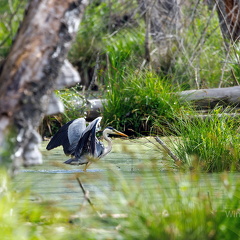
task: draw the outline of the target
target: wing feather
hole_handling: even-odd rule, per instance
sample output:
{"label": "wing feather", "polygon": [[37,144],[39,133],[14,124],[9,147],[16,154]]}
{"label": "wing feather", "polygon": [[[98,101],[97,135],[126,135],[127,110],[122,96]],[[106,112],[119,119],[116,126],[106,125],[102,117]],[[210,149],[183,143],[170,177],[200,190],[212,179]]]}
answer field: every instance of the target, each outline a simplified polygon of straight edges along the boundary
{"label": "wing feather", "polygon": [[80,118],[70,121],[61,127],[58,131],[52,138],[45,149],[50,150],[62,145],[63,146],[63,150],[66,155],[74,154],[75,149],[81,136],[83,132],[86,128],[86,122],[84,118]]}
{"label": "wing feather", "polygon": [[75,154],[74,154],[76,158],[80,158],[82,156],[86,154],[90,154],[94,156],[96,155],[96,140],[98,141],[96,138],[96,134],[97,128],[102,118],[100,117],[97,118],[89,124],[82,134],[82,135],[75,150]]}
{"label": "wing feather", "polygon": [[61,145],[63,146],[64,150],[64,152],[68,149],[70,145],[67,132],[68,132],[69,125],[75,120],[71,120],[73,121],[70,121],[61,127],[58,131],[51,139],[46,148],[48,150],[54,149],[55,148]]}
{"label": "wing feather", "polygon": [[68,138],[70,143],[70,147],[69,145],[68,150],[69,154],[73,155],[75,151],[77,145],[83,133],[86,128],[86,122],[84,118],[78,118],[80,119],[76,119],[69,127],[68,132]]}

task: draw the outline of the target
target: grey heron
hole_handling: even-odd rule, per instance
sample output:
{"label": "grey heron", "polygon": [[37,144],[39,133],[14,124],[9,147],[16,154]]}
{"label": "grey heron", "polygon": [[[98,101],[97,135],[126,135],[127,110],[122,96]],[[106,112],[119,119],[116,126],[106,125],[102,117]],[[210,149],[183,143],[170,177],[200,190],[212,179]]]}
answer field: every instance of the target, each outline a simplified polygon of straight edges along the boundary
{"label": "grey heron", "polygon": [[96,158],[100,158],[106,155],[111,151],[112,147],[112,141],[108,134],[118,135],[128,137],[127,135],[111,127],[106,127],[103,132],[103,138],[107,141],[108,145],[104,147],[103,143],[100,142],[96,136],[96,132],[100,129],[100,122],[103,117],[99,117],[94,120],[86,127],[86,122],[84,118],[79,118],[71,121],[62,126],[58,131],[52,138],[48,144],[46,148],[48,151],[61,145],[63,146],[63,150],[66,155],[70,155],[73,157],[63,163],[74,165],[79,165],[86,164],[85,171],[91,162],[91,157]]}

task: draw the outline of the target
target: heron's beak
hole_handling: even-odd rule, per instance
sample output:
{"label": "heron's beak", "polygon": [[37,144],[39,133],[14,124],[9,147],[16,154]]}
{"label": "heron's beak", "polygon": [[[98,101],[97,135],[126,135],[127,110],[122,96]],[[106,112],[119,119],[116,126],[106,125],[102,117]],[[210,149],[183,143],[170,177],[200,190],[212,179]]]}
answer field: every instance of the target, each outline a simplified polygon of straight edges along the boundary
{"label": "heron's beak", "polygon": [[121,136],[127,137],[129,136],[119,131],[115,130],[114,129],[114,133]]}

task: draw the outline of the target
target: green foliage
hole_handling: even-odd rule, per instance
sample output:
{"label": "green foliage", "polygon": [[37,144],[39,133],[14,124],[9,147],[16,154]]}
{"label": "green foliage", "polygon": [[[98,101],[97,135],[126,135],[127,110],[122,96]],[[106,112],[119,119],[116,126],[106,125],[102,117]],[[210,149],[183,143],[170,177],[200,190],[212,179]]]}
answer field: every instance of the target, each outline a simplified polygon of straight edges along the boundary
{"label": "green foliage", "polygon": [[[236,220],[231,214],[238,214],[239,200],[239,190],[227,175],[223,175],[215,179],[221,183],[218,190],[221,190],[225,198],[217,201],[214,190],[214,184],[208,181],[206,176],[202,176],[198,174],[175,174],[177,175],[167,174],[161,177],[158,170],[151,174],[156,182],[154,186],[148,184],[144,177],[132,182],[127,182],[123,180],[123,189],[122,204],[118,207],[129,216],[121,222],[120,232],[124,239],[222,239],[230,239],[239,235],[239,230],[238,226],[239,220],[239,214]],[[207,188],[201,188],[202,184]]]}
{"label": "green foliage", "polygon": [[[94,2],[88,7],[80,28],[76,41],[69,55],[71,61],[78,66],[81,72],[85,72],[85,76],[91,72],[95,64],[97,53],[101,53],[99,78],[103,78],[114,70],[114,68],[132,67],[139,68],[144,59],[145,24],[137,13],[133,18],[131,14],[137,7],[136,1],[132,1],[129,7],[123,7],[128,5],[128,2],[111,1],[111,4],[106,2],[98,3]],[[173,48],[169,51],[171,63],[167,72],[160,72],[162,59],[156,59],[153,70],[164,75],[168,78],[169,83],[181,86],[183,89],[200,87],[204,88],[211,87],[217,87],[221,78],[227,78],[232,77],[230,71],[229,65],[227,63],[222,71],[224,61],[226,54],[223,46],[223,41],[220,30],[217,13],[211,11],[204,5],[198,5],[197,11],[193,14],[194,3],[190,6],[183,6],[184,12],[185,25],[182,33]],[[154,48],[159,47],[151,43],[150,50],[154,52],[153,56],[159,52]],[[124,17],[130,15],[133,21],[123,22]],[[229,80],[224,82],[225,86],[233,85],[232,81]],[[108,57],[110,62],[108,66]]]}
{"label": "green foliage", "polygon": [[[92,199],[95,207],[101,214],[96,213],[88,204],[75,210],[73,214],[70,210],[55,207],[53,202],[30,202],[29,197],[30,192],[14,192],[5,173],[1,171],[0,188],[0,221],[1,239],[23,239],[84,239],[172,239],[235,239],[240,234],[239,225],[239,212],[240,182],[232,175],[223,174],[214,176],[215,181],[211,182],[209,176],[196,173],[188,174],[176,173],[160,174],[155,166],[150,171],[142,171],[140,175],[133,174],[130,182],[124,178],[120,171],[113,169],[109,171],[108,191],[102,189],[102,194],[97,198]],[[114,193],[109,195],[109,188]],[[215,196],[221,193],[220,197]]]}
{"label": "green foliage", "polygon": [[[181,35],[183,41],[178,45],[177,57],[172,61],[174,64],[171,69],[173,77],[173,82],[182,86],[183,90],[187,89],[198,88],[196,87],[205,88],[218,87],[222,74],[222,70],[226,56],[225,50],[223,46],[223,40],[219,26],[218,16],[216,11],[209,10],[207,6],[203,4],[199,4],[194,15],[192,11],[196,4],[192,4],[191,8],[185,6],[184,18],[185,20],[185,26]],[[231,77],[229,66],[226,65],[223,74],[224,78]],[[224,86],[228,86],[232,84],[231,82],[226,82]]]}
{"label": "green foliage", "polygon": [[239,85],[240,71],[240,60],[239,55],[240,57],[240,51],[238,43],[230,48],[229,60],[225,60],[230,62],[227,63],[230,65],[233,77],[232,85]]}
{"label": "green foliage", "polygon": [[17,134],[16,127],[12,125],[11,130],[9,130],[5,135],[5,137],[1,145],[0,146],[0,158],[1,168],[8,169],[11,167],[12,163],[12,154],[17,143],[17,139],[16,138]]}
{"label": "green foliage", "polygon": [[55,207],[53,202],[46,202],[36,203],[29,200],[29,191],[19,192],[14,191],[7,176],[6,172],[1,170],[0,181],[0,224],[1,238],[2,240],[17,239],[40,240],[51,239],[55,240],[66,239],[78,239],[79,234],[80,236],[86,239],[91,239],[91,235],[84,231],[78,228],[73,229],[70,222],[71,216],[71,212]]}
{"label": "green foliage", "polygon": [[178,119],[178,123],[174,127],[181,137],[175,144],[175,151],[179,158],[190,167],[199,167],[201,170],[209,172],[216,172],[228,170],[240,170],[239,160],[240,158],[240,138],[237,132],[237,118],[236,120],[222,112],[221,117],[219,117],[219,109],[215,109],[212,114],[205,119],[199,118],[189,115]]}
{"label": "green foliage", "polygon": [[97,6],[94,4],[90,4],[87,8],[75,41],[69,53],[69,58],[72,62],[77,63],[75,62],[81,61],[84,66],[91,66],[95,61],[97,52],[99,52],[102,47],[102,37],[107,33],[107,27],[105,22],[108,10],[105,2]]}
{"label": "green foliage", "polygon": [[72,87],[72,88],[61,90],[56,91],[57,96],[60,98],[64,105],[65,109],[62,119],[62,124],[64,124],[69,121],[80,117],[81,116],[83,117],[86,113],[86,101],[84,97],[80,94],[82,93],[78,91],[77,87]]}
{"label": "green foliage", "polygon": [[181,107],[176,95],[168,93],[175,91],[167,83],[167,81],[148,71],[137,72],[131,71],[126,71],[123,69],[117,69],[114,78],[109,80],[109,84],[108,91],[106,95],[107,103],[105,104],[103,113],[105,121],[120,129],[128,130],[129,128],[136,132],[145,132],[149,133],[151,131],[157,132],[158,131],[162,132],[163,130],[162,125],[169,121],[171,121],[174,117],[175,112]]}
{"label": "green foliage", "polygon": [[138,24],[135,25],[134,28],[124,25],[128,20],[124,20],[124,16],[128,18],[131,13],[137,6],[136,0],[130,3],[131,7],[129,8],[124,7],[127,3],[122,4],[122,2],[116,1],[111,1],[111,3],[94,1],[87,8],[83,19],[75,42],[69,54],[70,61],[77,65],[81,72],[85,73],[84,77],[93,71],[98,53],[100,52],[100,73],[105,72],[108,59],[108,54],[119,54],[118,61],[122,61],[120,55],[126,59],[125,53],[128,57],[131,55],[139,55],[143,48],[142,46],[143,32],[138,29]]}
{"label": "green foliage", "polygon": [[139,27],[137,28],[136,28],[131,31],[128,30],[130,29],[125,29],[121,31],[116,34],[105,39],[106,49],[110,62],[110,66],[108,70],[112,75],[118,74],[118,70],[124,68],[132,68],[137,66],[140,62],[144,53],[143,49],[144,41],[144,33],[143,28]]}
{"label": "green foliage", "polygon": [[14,0],[10,1],[6,0],[1,0],[0,5],[0,59],[6,57],[7,54],[11,46],[16,33],[20,23],[22,19],[25,8],[28,1],[26,0]]}

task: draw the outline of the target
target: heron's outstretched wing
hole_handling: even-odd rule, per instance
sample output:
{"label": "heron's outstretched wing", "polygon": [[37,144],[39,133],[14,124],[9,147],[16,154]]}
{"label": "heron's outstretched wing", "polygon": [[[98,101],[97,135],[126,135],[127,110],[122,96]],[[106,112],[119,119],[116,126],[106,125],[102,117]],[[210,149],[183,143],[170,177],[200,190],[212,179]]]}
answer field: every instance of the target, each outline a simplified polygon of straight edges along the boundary
{"label": "heron's outstretched wing", "polygon": [[81,118],[80,118],[70,121],[61,127],[58,131],[52,138],[45,149],[50,150],[62,145],[65,154],[68,155],[73,153],[76,147],[82,133],[86,127],[85,119]]}
{"label": "heron's outstretched wing", "polygon": [[79,141],[75,150],[75,154],[74,154],[76,158],[80,158],[82,156],[86,154],[89,154],[94,156],[97,157],[97,148],[96,144],[98,143],[98,139],[96,137],[96,132],[99,126],[102,117],[98,117],[89,124],[82,134],[82,135]]}
{"label": "heron's outstretched wing", "polygon": [[68,137],[70,145],[68,148],[68,150],[69,154],[73,155],[75,151],[77,145],[79,141],[81,136],[86,128],[86,120],[83,118],[78,118],[69,126],[68,131]]}
{"label": "heron's outstretched wing", "polygon": [[75,120],[72,120],[61,127],[58,131],[51,139],[46,148],[48,150],[54,149],[55,148],[61,145],[64,147],[64,152],[66,148],[67,150],[70,145],[68,137],[68,131],[69,125]]}

